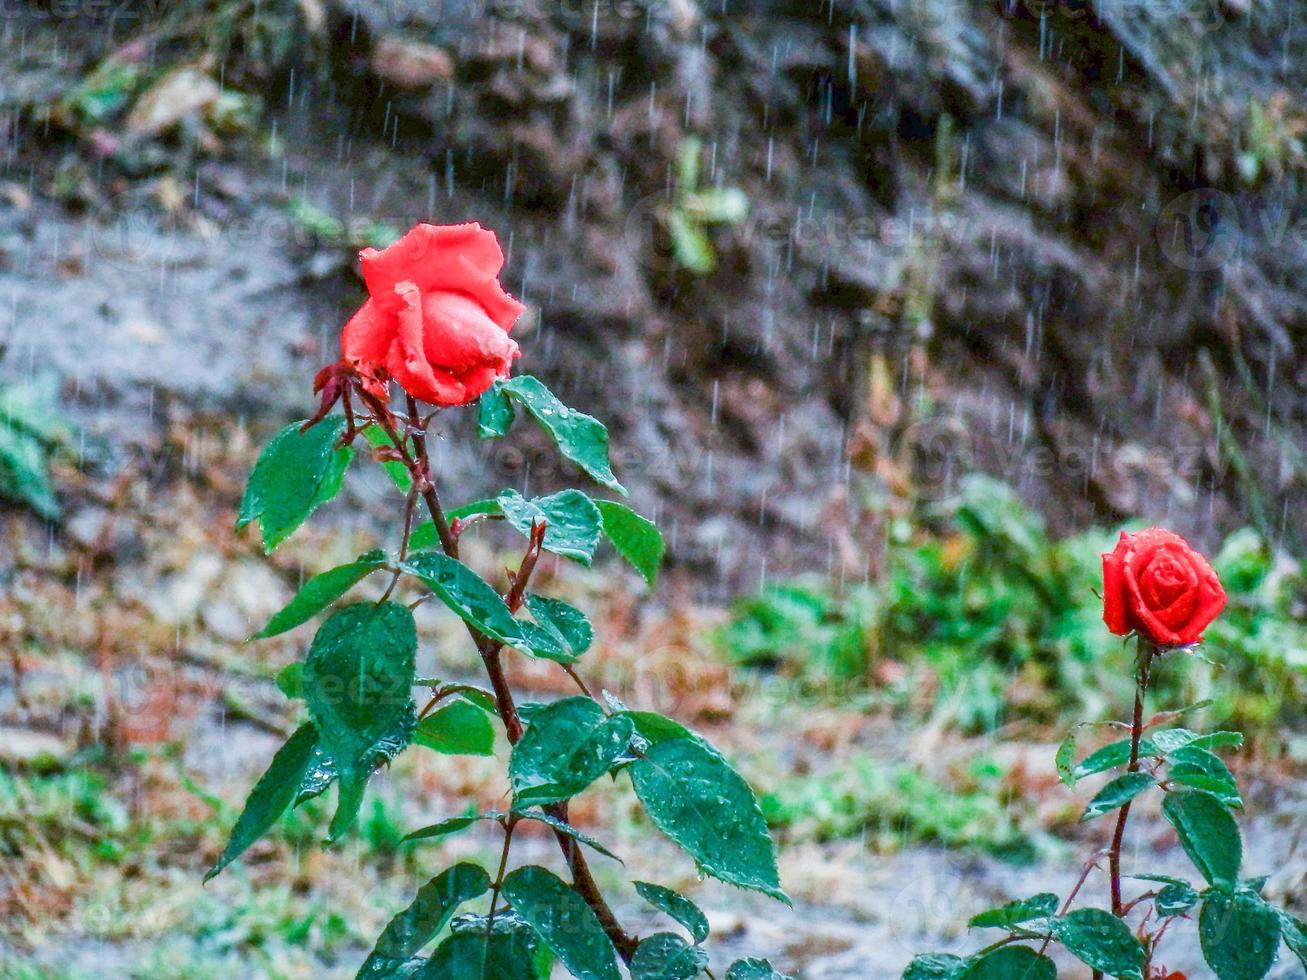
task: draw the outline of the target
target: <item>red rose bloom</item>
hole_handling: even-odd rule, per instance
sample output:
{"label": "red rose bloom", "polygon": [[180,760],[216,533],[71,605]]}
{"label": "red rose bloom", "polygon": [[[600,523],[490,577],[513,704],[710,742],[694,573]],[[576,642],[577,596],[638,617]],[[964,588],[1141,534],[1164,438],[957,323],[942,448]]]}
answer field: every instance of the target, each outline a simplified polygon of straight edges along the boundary
{"label": "red rose bloom", "polygon": [[1160,646],[1173,647],[1201,642],[1203,631],[1225,607],[1226,595],[1217,575],[1205,558],[1176,533],[1160,528],[1151,528],[1135,534],[1122,533],[1114,551],[1103,555],[1104,581],[1104,620],[1111,632],[1122,636],[1136,631]]}
{"label": "red rose bloom", "polygon": [[462,405],[479,397],[497,377],[506,377],[519,349],[507,333],[525,307],[506,293],[496,279],[505,261],[495,234],[476,223],[442,226],[420,223],[384,251],[368,248],[360,253],[363,274],[370,297],[343,328],[341,343],[345,359],[363,374],[386,373],[417,399],[437,405]]}

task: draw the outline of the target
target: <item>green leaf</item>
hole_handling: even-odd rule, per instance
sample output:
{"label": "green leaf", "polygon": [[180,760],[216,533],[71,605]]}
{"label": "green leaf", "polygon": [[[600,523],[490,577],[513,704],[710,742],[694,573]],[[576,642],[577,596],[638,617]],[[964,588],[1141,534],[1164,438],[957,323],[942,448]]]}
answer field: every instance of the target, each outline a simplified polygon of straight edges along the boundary
{"label": "green leaf", "polygon": [[1059,904],[1058,896],[1051,893],[1041,893],[1029,898],[1015,901],[976,915],[969,922],[970,928],[997,928],[1010,929],[1033,920],[1046,918],[1055,914]]}
{"label": "green leaf", "polygon": [[968,961],[968,966],[959,976],[959,980],[1056,980],[1056,969],[1052,960],[1027,947],[1017,946],[1005,946]]}
{"label": "green leaf", "polygon": [[[1074,767],[1074,782],[1091,775],[1129,764],[1131,742],[1127,739],[1106,745],[1091,754]],[[1139,751],[1139,759],[1160,754],[1155,745],[1146,739],[1141,741]]]}
{"label": "green leaf", "polygon": [[477,822],[490,817],[484,815],[466,814],[447,819],[412,832],[403,837],[403,842],[439,838],[458,833],[469,828]]}
{"label": "green leaf", "polygon": [[513,871],[503,882],[502,893],[515,910],[527,921],[573,976],[583,980],[620,980],[614,947],[591,908],[577,892],[547,869],[536,866],[526,866]]}
{"label": "green leaf", "polygon": [[1051,921],[1050,925],[1054,935],[1071,953],[1093,969],[1123,980],[1142,980],[1145,961],[1145,951],[1126,923],[1105,910],[1083,907]]}
{"label": "green leaf", "polygon": [[249,479],[240,507],[236,528],[240,530],[255,520],[260,525],[265,553],[270,553],[285,540],[320,506],[338,494],[354,452],[349,446],[336,448],[336,443],[346,431],[347,423],[343,416],[331,416],[304,432],[300,431],[303,422],[293,423],[279,432],[262,452]]}
{"label": "green leaf", "polygon": [[1211,794],[1196,790],[1186,790],[1167,794],[1163,804],[1163,814],[1176,830],[1181,844],[1192,861],[1208,883],[1232,889],[1237,885],[1242,857],[1242,843],[1237,823],[1223,804]]}
{"label": "green leaf", "polygon": [[534,715],[524,735],[514,747],[509,764],[509,774],[516,809],[564,801],[579,793],[605,772],[630,742],[633,730],[630,720],[619,716],[608,718],[598,704],[588,698],[576,696],[551,704]]}
{"label": "green leaf", "polygon": [[1199,922],[1200,940],[1204,958],[1220,980],[1261,980],[1269,971],[1276,957],[1281,936],[1281,916],[1258,896],[1245,892],[1232,894],[1218,887],[1205,892]]}
{"label": "green leaf", "polygon": [[321,735],[323,747],[336,764],[340,782],[340,801],[328,835],[335,840],[352,825],[368,778],[381,757],[393,755],[392,748],[379,748],[402,730],[411,736],[412,703],[410,694],[416,648],[416,629],[411,612],[404,606],[389,602],[381,604],[365,603],[342,607],[325,622],[315,637],[304,666],[303,681],[309,713]]}
{"label": "green leaf", "polygon": [[670,740],[686,738],[698,740],[698,736],[675,720],[655,712],[628,710],[621,710],[619,714],[630,719],[637,735],[651,745]]}
{"label": "green leaf", "polygon": [[417,552],[436,547],[440,543],[434,522],[429,520],[417,524],[410,533],[409,542],[409,552]]}
{"label": "green leaf", "polygon": [[901,980],[953,980],[960,975],[967,965],[966,961],[954,955],[933,953],[929,954],[920,954],[913,959],[903,973]]}
{"label": "green leaf", "polygon": [[335,763],[323,748],[320,740],[314,748],[311,761],[301,780],[292,805],[296,807],[324,793],[337,778],[337,771]]}
{"label": "green leaf", "polygon": [[543,521],[546,527],[542,545],[545,550],[574,560],[587,567],[591,565],[601,534],[600,512],[593,501],[580,490],[570,489],[552,495],[525,500],[516,490],[505,491],[497,499],[500,511],[507,522],[524,535],[530,537],[534,522]]}
{"label": "green leaf", "polygon": [[1196,890],[1190,885],[1184,882],[1167,884],[1159,890],[1154,900],[1154,905],[1160,917],[1166,917],[1184,914],[1198,901],[1199,896]]}
{"label": "green leaf", "polygon": [[696,943],[703,943],[709,936],[709,924],[707,918],[695,903],[674,891],[659,885],[636,880],[634,887],[643,899],[651,905],[665,913],[685,928],[689,932]]}
{"label": "green leaf", "polygon": [[707,954],[700,947],[688,945],[679,935],[665,932],[651,935],[640,943],[636,950],[630,965],[632,980],[691,980],[699,975],[708,962]]}
{"label": "green leaf", "polygon": [[750,958],[734,961],[728,969],[726,975],[726,980],[792,980],[792,978],[780,973],[766,959]]}
{"label": "green leaf", "polygon": [[0,421],[0,496],[28,506],[43,519],[54,520],[59,516],[61,509],[47,470],[51,450],[30,432],[7,419]]}
{"label": "green leaf", "polygon": [[615,501],[600,500],[594,501],[602,517],[603,530],[619,554],[642,574],[651,589],[655,583],[665,549],[662,534],[654,524],[624,505]]}
{"label": "green leaf", "polygon": [[1116,809],[1129,802],[1140,793],[1156,784],[1156,779],[1148,773],[1134,772],[1123,774],[1107,783],[1090,802],[1081,817],[1082,822],[1090,820]]}
{"label": "green leaf", "polygon": [[1282,937],[1286,945],[1299,959],[1306,971],[1307,969],[1307,924],[1286,911],[1278,910]]}
{"label": "green leaf", "polygon": [[506,434],[515,419],[515,411],[505,392],[499,384],[494,384],[479,398],[477,422],[479,438],[484,439],[501,437]]}
{"label": "green leaf", "polygon": [[545,980],[550,973],[541,969],[537,950],[538,936],[518,915],[510,911],[499,911],[487,930],[485,917],[460,915],[452,924],[453,934],[440,944],[417,976],[418,980],[539,980]]}
{"label": "green leaf", "polygon": [[517,620],[494,588],[461,562],[437,551],[425,551],[410,555],[401,565],[402,570],[418,578],[449,608],[479,631],[496,640],[537,656],[553,659],[566,658],[567,654],[547,632],[531,624]]}
{"label": "green leaf", "polygon": [[747,782],[714,750],[697,738],[678,738],[655,743],[630,768],[635,791],[656,826],[691,855],[701,871],[726,882],[762,892],[788,904],[789,900],[780,887],[773,845],[757,800]]}
{"label": "green leaf", "polygon": [[582,611],[563,601],[529,592],[525,596],[525,604],[531,615],[539,625],[548,631],[573,661],[587,650],[594,640],[594,628]]}
{"label": "green leaf", "polygon": [[303,662],[295,661],[283,668],[276,674],[275,682],[284,695],[289,699],[300,699],[304,698],[303,679]]}
{"label": "green leaf", "polygon": [[385,565],[388,559],[384,551],[377,549],[364,554],[353,562],[339,566],[308,579],[288,604],[273,616],[264,628],[252,636],[251,640],[272,637],[290,630],[306,622],[340,598],[365,577]]}
{"label": "green leaf", "polygon": [[491,886],[490,877],[482,867],[468,863],[460,863],[444,871],[421,888],[410,905],[391,919],[378,939],[373,950],[358,972],[356,980],[386,980],[403,976],[402,970],[444,927],[460,905],[487,892]]}
{"label": "green leaf", "polygon": [[1074,788],[1076,781],[1074,770],[1074,762],[1076,750],[1077,732],[1080,725],[1074,725],[1066,734],[1056,750],[1055,757],[1055,767],[1063,784],[1069,788]]}
{"label": "green leaf", "polygon": [[1242,736],[1239,732],[1219,731],[1201,735],[1185,729],[1177,728],[1157,731],[1152,734],[1151,739],[1161,754],[1168,756],[1178,750],[1191,745],[1196,745],[1201,748],[1228,747],[1236,748],[1242,745]]}
{"label": "green leaf", "polygon": [[465,519],[472,516],[484,514],[489,515],[497,515],[501,513],[498,500],[493,498],[486,498],[470,502],[447,512],[446,517],[451,522],[456,519]]}
{"label": "green leaf", "polygon": [[1191,743],[1171,753],[1167,778],[1171,782],[1210,792],[1228,806],[1242,808],[1242,801],[1235,778],[1223,761],[1210,750]]}
{"label": "green leaf", "polygon": [[545,812],[530,810],[513,811],[518,817],[543,823],[560,833],[578,842],[590,847],[600,853],[614,860],[624,864],[623,860],[594,838],[586,834],[570,824]]}
{"label": "green leaf", "polygon": [[[412,478],[407,468],[402,462],[395,460],[381,462],[382,466],[396,487],[403,493],[407,495],[412,488]],[[362,430],[363,436],[370,445],[375,448],[394,447],[395,443],[380,425],[373,424]]]}
{"label": "green leaf", "polygon": [[[500,513],[498,502],[494,499],[482,499],[466,504],[447,512],[446,517],[451,523],[456,519],[465,519],[478,514],[496,515]],[[410,534],[409,547],[410,551],[417,551],[437,546],[440,542],[437,530],[433,521],[427,520],[418,524]]]}
{"label": "green leaf", "polygon": [[464,700],[453,700],[419,722],[413,739],[415,743],[443,754],[489,756],[493,755],[495,735],[492,724],[483,710]]}
{"label": "green leaf", "polygon": [[595,418],[565,406],[539,379],[529,375],[521,375],[505,381],[497,381],[481,398],[478,414],[478,431],[482,438],[503,436],[513,421],[514,413],[511,402],[515,401],[527,410],[555,443],[563,455],[578,466],[599,483],[621,493],[627,493],[611,471],[608,454],[608,433],[606,427]]}
{"label": "green leaf", "polygon": [[312,762],[314,749],[318,742],[318,733],[312,723],[306,723],[297,729],[276,753],[268,769],[255,785],[247,799],[226,847],[217,861],[205,874],[204,881],[209,881],[240,855],[256,840],[269,830],[295,799],[301,780]]}

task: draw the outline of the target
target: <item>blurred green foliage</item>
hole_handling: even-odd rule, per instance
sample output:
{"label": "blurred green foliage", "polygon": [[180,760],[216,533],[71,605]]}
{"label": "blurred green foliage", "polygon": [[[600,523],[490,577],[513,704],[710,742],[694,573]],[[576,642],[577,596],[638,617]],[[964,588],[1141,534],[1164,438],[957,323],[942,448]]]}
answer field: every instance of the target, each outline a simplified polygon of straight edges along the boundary
{"label": "blurred green foliage", "polygon": [[[1109,633],[1101,621],[1101,553],[1113,546],[1117,534],[1100,529],[1052,541],[1040,520],[1004,484],[975,475],[964,481],[957,498],[910,521],[892,523],[883,573],[875,580],[836,592],[826,582],[777,585],[739,604],[717,639],[736,663],[778,670],[813,694],[865,697],[967,732],[991,731],[1013,721],[1055,723],[1065,715],[1097,719],[1121,713],[1132,695],[1132,654],[1122,639]],[[1239,727],[1275,746],[1283,729],[1300,729],[1307,715],[1307,580],[1300,565],[1247,529],[1231,534],[1212,560],[1229,594],[1229,605],[1194,652],[1170,654],[1156,672],[1152,710],[1162,710],[1205,698],[1215,700],[1200,723]]]}
{"label": "blurred green foliage", "polygon": [[1005,784],[1005,770],[979,759],[967,772],[941,783],[910,764],[890,765],[863,756],[818,777],[801,775],[782,780],[759,800],[768,822],[791,836],[820,841],[861,837],[877,853],[891,853],[909,844],[936,844],[967,851],[987,853],[1022,864],[1035,860],[1051,842],[1038,826],[1033,801],[1016,798]]}
{"label": "blurred green foliage", "polygon": [[70,455],[73,433],[58,404],[58,383],[52,376],[42,375],[26,382],[0,388],[0,497],[28,507],[41,516],[53,520],[59,516],[60,508],[48,470],[51,459],[58,455]]}

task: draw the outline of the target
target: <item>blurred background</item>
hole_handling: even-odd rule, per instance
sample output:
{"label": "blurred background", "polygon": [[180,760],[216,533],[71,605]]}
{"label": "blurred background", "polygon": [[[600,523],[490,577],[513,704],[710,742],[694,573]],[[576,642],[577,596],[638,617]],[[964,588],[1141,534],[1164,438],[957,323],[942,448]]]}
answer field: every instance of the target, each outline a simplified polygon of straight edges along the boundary
{"label": "blurred background", "polygon": [[[411,752],[370,789],[359,834],[324,853],[324,807],[308,803],[222,877],[200,888],[248,788],[297,716],[273,678],[305,648],[311,629],[249,647],[243,642],[311,575],[385,541],[399,505],[381,471],[357,467],[344,494],[269,562],[232,525],[246,474],[264,440],[313,408],[312,372],[337,356],[337,331],[364,296],[354,256],[421,221],[479,221],[497,232],[508,257],[504,284],[529,307],[516,329],[525,370],[611,427],[616,472],[668,536],[668,562],[656,593],[619,568],[542,567],[600,626],[586,676],[634,704],[670,713],[710,735],[757,785],[779,842],[793,914],[701,881],[617,787],[600,787],[573,809],[577,823],[614,844],[631,873],[683,887],[710,911],[715,963],[748,952],[802,977],[896,978],[915,950],[977,948],[964,920],[999,900],[1068,886],[1107,828],[1076,821],[1094,786],[1060,787],[1052,751],[1071,721],[1128,712],[1131,653],[1100,624],[1099,558],[1121,528],[1162,522],[1212,555],[1232,600],[1198,655],[1171,657],[1158,674],[1157,708],[1214,698],[1189,727],[1235,727],[1247,737],[1230,764],[1245,786],[1249,874],[1271,874],[1267,896],[1307,912],[1307,576],[1307,292],[1307,13],[1293,0],[213,0],[0,0],[0,977],[351,977],[380,925],[455,854],[490,859],[493,837],[401,847],[406,831],[503,794],[501,758]],[[446,499],[457,503],[509,485],[533,494],[577,481],[541,438],[478,442],[467,419],[446,412],[435,456]],[[469,678],[477,665],[464,636],[428,608],[419,672]],[[1132,860],[1184,871],[1170,827],[1145,806]],[[1203,978],[1192,924],[1171,930],[1166,964]],[[517,663],[514,681],[540,700],[563,692],[555,675]],[[520,544],[488,535],[479,558],[491,569]],[[633,891],[616,889],[623,918],[651,927]]]}

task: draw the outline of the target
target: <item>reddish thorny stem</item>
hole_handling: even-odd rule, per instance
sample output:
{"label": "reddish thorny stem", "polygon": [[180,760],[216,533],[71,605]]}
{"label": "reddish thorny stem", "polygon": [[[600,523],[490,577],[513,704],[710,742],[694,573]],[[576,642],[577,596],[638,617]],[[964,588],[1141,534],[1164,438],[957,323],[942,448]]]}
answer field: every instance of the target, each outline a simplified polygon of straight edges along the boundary
{"label": "reddish thorny stem", "polygon": [[[413,396],[407,396],[408,417],[403,434],[396,424],[396,417],[387,404],[361,387],[355,390],[390,439],[413,482],[414,491],[424,500],[435,527],[442,551],[451,558],[459,558],[458,531],[452,528],[445,514],[431,475],[425,428]],[[630,963],[639,940],[624,930],[600,891],[579,843],[556,829],[554,834],[570,869],[573,887],[592,910],[624,961]],[[466,627],[481,657],[493,690],[498,713],[504,725],[510,744],[516,744],[525,732],[501,661],[503,645],[465,622]],[[544,522],[533,525],[527,550],[504,600],[514,613],[521,606],[529,580],[540,554],[545,530]],[[541,807],[547,814],[564,823],[568,823],[568,808],[566,802]],[[510,817],[505,823],[506,842],[496,887],[502,878],[514,822]],[[352,420],[346,438],[352,438],[355,430]]]}

